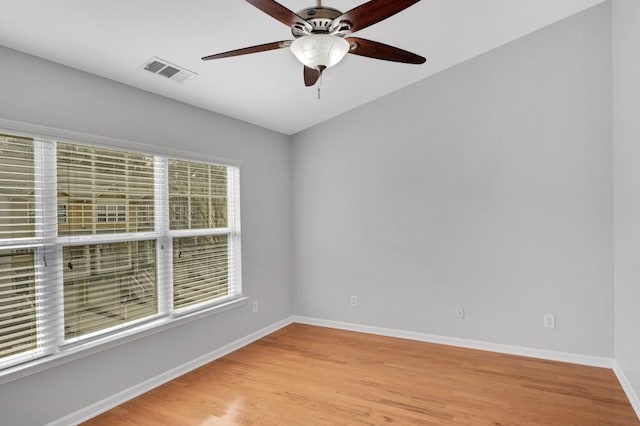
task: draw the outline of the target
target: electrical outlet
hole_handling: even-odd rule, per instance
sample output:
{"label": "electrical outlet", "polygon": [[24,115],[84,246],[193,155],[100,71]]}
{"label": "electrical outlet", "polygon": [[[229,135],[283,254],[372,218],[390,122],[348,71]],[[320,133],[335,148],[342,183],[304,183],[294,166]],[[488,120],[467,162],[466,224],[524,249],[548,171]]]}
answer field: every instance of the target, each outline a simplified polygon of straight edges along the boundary
{"label": "electrical outlet", "polygon": [[465,315],[464,308],[465,307],[459,307],[457,308],[456,309],[456,315],[458,319],[464,319],[464,313]]}
{"label": "electrical outlet", "polygon": [[544,327],[546,328],[555,329],[556,325],[555,324],[555,315],[553,314],[544,314]]}
{"label": "electrical outlet", "polygon": [[252,307],[253,313],[257,313],[259,310],[259,303],[258,301],[254,301],[252,305]]}
{"label": "electrical outlet", "polygon": [[350,304],[353,308],[354,307],[358,306],[358,301],[357,296],[353,295],[350,298]]}

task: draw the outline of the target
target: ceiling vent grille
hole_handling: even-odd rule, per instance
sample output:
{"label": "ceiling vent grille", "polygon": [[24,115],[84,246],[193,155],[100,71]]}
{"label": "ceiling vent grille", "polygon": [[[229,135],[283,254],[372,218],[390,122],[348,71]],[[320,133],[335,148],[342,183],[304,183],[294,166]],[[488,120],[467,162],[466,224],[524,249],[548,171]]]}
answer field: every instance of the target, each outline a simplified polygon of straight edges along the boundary
{"label": "ceiling vent grille", "polygon": [[147,61],[142,65],[142,69],[181,83],[198,74],[164,60],[156,57],[153,57]]}

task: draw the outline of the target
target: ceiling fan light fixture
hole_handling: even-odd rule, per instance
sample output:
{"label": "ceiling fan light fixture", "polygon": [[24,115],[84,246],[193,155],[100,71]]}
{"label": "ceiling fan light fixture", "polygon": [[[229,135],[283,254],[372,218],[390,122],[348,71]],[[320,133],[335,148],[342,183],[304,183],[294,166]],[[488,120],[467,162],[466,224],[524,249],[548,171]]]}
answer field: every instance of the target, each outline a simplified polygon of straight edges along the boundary
{"label": "ceiling fan light fixture", "polygon": [[321,70],[332,67],[341,61],[350,49],[350,44],[343,38],[338,36],[326,34],[313,34],[298,38],[292,42],[290,48],[292,52],[301,63],[310,68]]}

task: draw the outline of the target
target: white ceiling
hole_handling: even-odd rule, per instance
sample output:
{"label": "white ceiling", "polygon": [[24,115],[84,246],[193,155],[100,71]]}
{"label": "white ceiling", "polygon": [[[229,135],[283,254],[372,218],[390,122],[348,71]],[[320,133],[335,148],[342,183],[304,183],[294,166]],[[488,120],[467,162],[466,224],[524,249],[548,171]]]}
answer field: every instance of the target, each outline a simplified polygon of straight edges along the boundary
{"label": "white ceiling", "polygon": [[[357,36],[389,44],[428,57],[425,65],[400,64],[349,55],[339,64],[325,73],[322,84],[322,100],[317,100],[315,88],[306,88],[303,83],[302,67],[288,50],[284,49],[206,62],[199,60],[205,55],[291,38],[290,29],[242,0],[0,0],[0,44],[193,105],[288,134],[293,134],[377,98],[599,3],[605,0],[423,0],[391,18],[358,32]],[[199,75],[181,84],[142,70],[141,65],[154,55],[195,72]],[[325,0],[322,4],[346,11],[360,4],[365,0]],[[315,5],[315,0],[280,0],[281,4],[295,11]]]}

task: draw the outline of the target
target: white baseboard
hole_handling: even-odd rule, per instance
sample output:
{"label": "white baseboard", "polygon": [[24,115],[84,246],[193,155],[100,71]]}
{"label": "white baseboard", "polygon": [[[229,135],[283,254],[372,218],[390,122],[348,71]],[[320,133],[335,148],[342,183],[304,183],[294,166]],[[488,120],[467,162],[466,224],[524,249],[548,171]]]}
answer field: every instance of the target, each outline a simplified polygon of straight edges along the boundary
{"label": "white baseboard", "polygon": [[202,356],[145,381],[111,396],[74,412],[48,424],[48,426],[63,426],[74,425],[90,419],[106,411],[191,371],[228,354],[245,346],[292,323],[292,317],[289,317],[275,323]]}
{"label": "white baseboard", "polygon": [[624,372],[618,362],[614,360],[613,370],[625,393],[639,420],[640,420],[640,397],[636,394]]}
{"label": "white baseboard", "polygon": [[524,347],[493,343],[481,341],[436,335],[416,332],[370,326],[352,323],[340,322],[296,315],[292,317],[293,322],[339,329],[386,336],[446,345],[528,357],[606,368],[613,369],[613,359],[602,357],[560,352]]}

